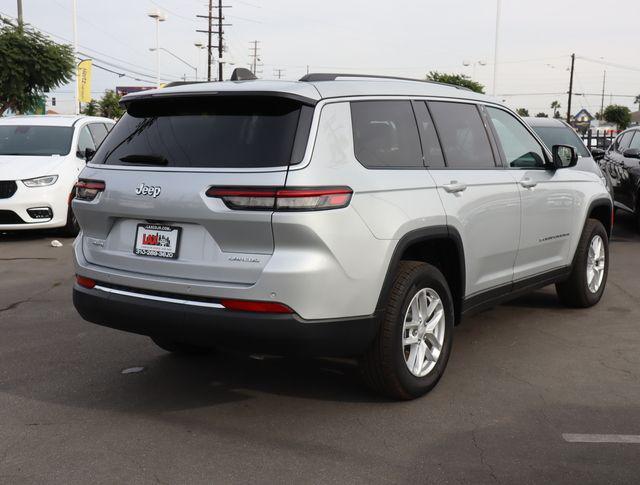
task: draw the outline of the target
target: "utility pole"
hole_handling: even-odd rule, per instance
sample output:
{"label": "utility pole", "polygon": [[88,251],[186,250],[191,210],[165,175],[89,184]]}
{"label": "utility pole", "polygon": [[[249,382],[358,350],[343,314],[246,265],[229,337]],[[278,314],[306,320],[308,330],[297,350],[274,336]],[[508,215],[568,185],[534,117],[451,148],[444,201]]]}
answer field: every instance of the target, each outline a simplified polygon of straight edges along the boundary
{"label": "utility pole", "polygon": [[282,79],[282,76],[285,71],[285,69],[274,69],[274,74],[279,80]]}
{"label": "utility pole", "polygon": [[250,52],[250,57],[252,57],[252,70],[253,74],[257,76],[257,69],[258,53],[259,49],[258,44],[259,46],[260,41],[256,40],[249,42],[253,45],[250,49],[251,53]]}
{"label": "utility pole", "polygon": [[18,20],[18,24],[20,27],[24,24],[23,15],[22,0],[17,0],[17,10]]}
{"label": "utility pole", "polygon": [[572,94],[573,88],[574,69],[575,61],[575,52],[571,56],[571,62],[570,79],[568,95],[568,101],[566,121],[568,123],[570,123],[571,113]]}
{"label": "utility pole", "polygon": [[492,92],[492,96],[496,96],[497,75],[498,71],[499,53],[499,31],[501,11],[501,0],[497,0],[496,9],[495,37],[494,44],[494,58],[493,75]]}
{"label": "utility pole", "polygon": [[[217,47],[219,59],[218,60],[219,64],[218,69],[218,81],[223,81],[223,64],[222,60],[224,48],[224,41],[223,36],[224,34],[223,27],[232,25],[223,23],[224,17],[222,13],[222,8],[229,8],[230,6],[223,5],[223,0],[218,0],[217,9],[217,16],[214,16],[213,11],[213,0],[209,0],[208,5],[208,15],[196,15],[196,17],[208,19],[208,26],[207,30],[196,30],[196,32],[205,33],[208,35],[207,49],[208,53],[208,59],[207,80],[212,81],[212,72],[213,56],[212,49]],[[218,35],[218,42],[217,46],[212,45],[212,35],[214,34]],[[213,31],[213,20],[217,20],[218,31]]]}
{"label": "utility pole", "polygon": [[601,106],[600,115],[601,119],[603,117],[604,105],[605,90],[606,74],[606,70],[604,70],[603,77],[602,93],[601,102]]}

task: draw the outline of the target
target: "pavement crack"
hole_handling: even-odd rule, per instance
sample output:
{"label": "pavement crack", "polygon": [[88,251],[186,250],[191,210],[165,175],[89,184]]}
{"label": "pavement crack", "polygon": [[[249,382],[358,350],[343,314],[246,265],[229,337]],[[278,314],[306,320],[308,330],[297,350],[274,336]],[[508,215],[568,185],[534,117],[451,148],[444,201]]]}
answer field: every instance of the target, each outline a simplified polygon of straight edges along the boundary
{"label": "pavement crack", "polygon": [[489,464],[485,457],[485,452],[483,448],[479,445],[476,433],[477,428],[471,429],[472,442],[479,454],[479,458],[481,463],[488,471],[495,483],[501,483],[496,475],[494,470],[490,463]]}
{"label": "pavement crack", "polygon": [[48,257],[16,257],[12,258],[0,258],[0,261],[23,261],[28,260],[26,261],[33,260],[37,261],[42,260],[56,260],[56,258]]}
{"label": "pavement crack", "polygon": [[60,286],[61,282],[55,282],[44,290],[35,293],[31,296],[25,299],[14,302],[4,307],[0,308],[0,313],[6,312],[14,309],[25,303],[32,302],[36,298],[46,293],[59,286]]}

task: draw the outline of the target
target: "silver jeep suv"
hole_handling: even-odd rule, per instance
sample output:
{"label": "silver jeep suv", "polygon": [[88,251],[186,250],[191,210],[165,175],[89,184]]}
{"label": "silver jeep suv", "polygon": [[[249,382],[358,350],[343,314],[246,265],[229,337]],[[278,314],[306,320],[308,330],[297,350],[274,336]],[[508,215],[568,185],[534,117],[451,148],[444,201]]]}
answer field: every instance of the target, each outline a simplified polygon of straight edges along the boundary
{"label": "silver jeep suv", "polygon": [[612,200],[597,174],[575,169],[577,158],[574,148],[557,144],[550,152],[518,116],[491,98],[454,86],[410,80],[311,73],[297,82],[246,81],[196,84],[132,94],[122,99],[127,110],[82,173],[72,206],[83,231],[74,244],[77,278],[73,296],[76,309],[87,321],[148,336],[167,351],[192,352],[215,346],[232,346],[275,354],[292,352],[307,355],[358,357],[368,385],[397,399],[412,399],[432,389],[444,372],[452,346],[453,328],[462,316],[545,285],[555,284],[561,302],[573,307],[588,307],[598,302],[604,292],[608,267],[608,240],[612,225]]}

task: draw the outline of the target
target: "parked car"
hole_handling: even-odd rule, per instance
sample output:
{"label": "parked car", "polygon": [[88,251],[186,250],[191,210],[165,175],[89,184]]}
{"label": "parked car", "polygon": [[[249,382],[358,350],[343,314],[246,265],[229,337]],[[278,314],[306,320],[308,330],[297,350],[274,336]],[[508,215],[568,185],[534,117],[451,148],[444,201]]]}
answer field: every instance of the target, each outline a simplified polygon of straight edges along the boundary
{"label": "parked car", "polygon": [[53,228],[61,228],[65,235],[76,235],[79,229],[70,204],[79,173],[84,168],[86,155],[94,152],[115,122],[105,118],[77,116],[16,116],[0,118],[0,231]]}
{"label": "parked car", "polygon": [[612,202],[599,176],[579,168],[575,147],[559,144],[548,149],[516,114],[488,97],[457,87],[429,82],[313,73],[296,82],[245,81],[188,85],[124,96],[126,112],[82,172],[73,206],[82,229],[74,245],[77,279],[73,292],[75,308],[90,322],[149,336],[162,348],[174,352],[197,351],[215,344],[274,353],[358,357],[366,381],[375,389],[400,400],[418,397],[434,387],[444,372],[452,347],[453,327],[462,316],[554,282],[563,304],[586,308],[600,301],[607,279]]}
{"label": "parked car", "polygon": [[601,169],[598,163],[604,156],[605,151],[595,147],[589,149],[571,126],[561,119],[549,118],[525,117],[524,119],[533,129],[548,147],[558,144],[565,144],[575,147],[578,155],[578,160],[577,169],[592,172],[599,176],[607,187],[611,196],[613,197],[613,191],[610,179]]}
{"label": "parked car", "polygon": [[638,228],[640,232],[640,127],[635,127],[622,132],[606,152],[602,163],[603,171],[609,176],[613,190],[615,208],[634,213]]}

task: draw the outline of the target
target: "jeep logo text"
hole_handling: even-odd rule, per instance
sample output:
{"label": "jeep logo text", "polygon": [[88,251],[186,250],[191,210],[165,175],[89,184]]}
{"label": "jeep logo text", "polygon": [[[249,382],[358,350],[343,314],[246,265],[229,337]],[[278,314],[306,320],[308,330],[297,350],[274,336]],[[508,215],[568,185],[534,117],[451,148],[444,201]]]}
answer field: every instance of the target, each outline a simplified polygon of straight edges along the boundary
{"label": "jeep logo text", "polygon": [[142,183],[136,187],[135,192],[136,195],[149,196],[155,198],[159,196],[161,192],[161,186],[149,186],[144,183]]}

